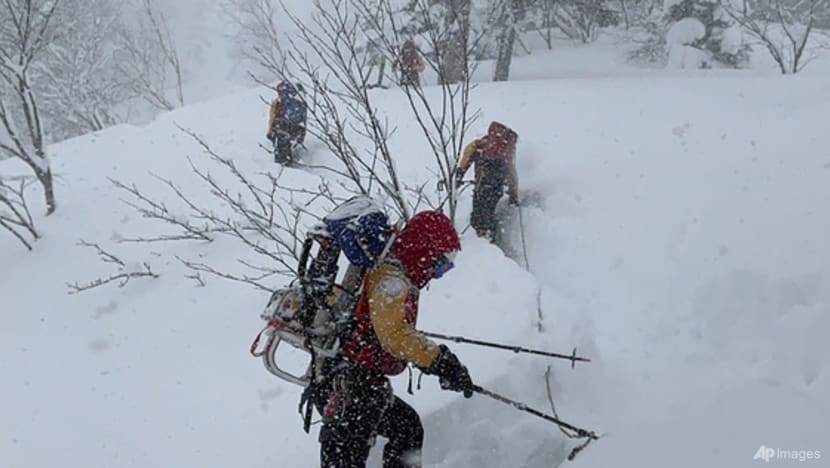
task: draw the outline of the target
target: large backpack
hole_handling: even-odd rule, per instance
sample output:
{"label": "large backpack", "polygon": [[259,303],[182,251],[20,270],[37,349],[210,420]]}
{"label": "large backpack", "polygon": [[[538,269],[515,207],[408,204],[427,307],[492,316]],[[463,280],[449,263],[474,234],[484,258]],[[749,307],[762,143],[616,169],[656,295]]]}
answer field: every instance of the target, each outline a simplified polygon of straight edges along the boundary
{"label": "large backpack", "polygon": [[[315,379],[323,374],[325,366],[338,357],[340,348],[351,335],[354,323],[354,311],[361,293],[363,278],[370,267],[381,261],[391,243],[393,230],[383,209],[369,197],[357,196],[343,203],[323,218],[323,222],[309,230],[301,252],[296,279],[287,287],[274,292],[260,317],[267,322],[252,344],[251,353],[257,357],[262,357],[267,370],[281,379],[309,388],[315,383]],[[282,341],[311,354],[311,361],[304,374],[291,373],[277,365],[276,351]],[[345,270],[341,275],[340,263],[347,263]],[[263,337],[267,338],[264,344],[259,343]]]}
{"label": "large backpack", "polygon": [[515,158],[516,145],[518,138],[518,134],[513,130],[503,124],[494,121],[490,124],[480,157],[480,161],[499,160],[510,162]]}
{"label": "large backpack", "polygon": [[305,101],[300,97],[298,89],[290,83],[283,83],[281,87],[282,91],[280,95],[280,101],[282,116],[283,120],[287,126],[295,128],[305,126],[307,115],[307,107]]}

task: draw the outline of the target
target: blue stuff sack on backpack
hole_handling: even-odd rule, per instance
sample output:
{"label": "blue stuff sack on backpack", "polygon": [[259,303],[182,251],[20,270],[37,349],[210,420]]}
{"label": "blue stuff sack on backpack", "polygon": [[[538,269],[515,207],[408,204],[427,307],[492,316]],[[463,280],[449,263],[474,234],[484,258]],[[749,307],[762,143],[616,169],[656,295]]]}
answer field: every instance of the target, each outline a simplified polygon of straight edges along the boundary
{"label": "blue stuff sack on backpack", "polygon": [[359,196],[350,199],[337,207],[323,219],[326,229],[332,236],[348,259],[352,264],[361,268],[371,267],[383,253],[389,241],[392,230],[387,216],[376,202],[367,196]]}
{"label": "blue stuff sack on backpack", "polygon": [[283,114],[283,118],[286,124],[291,127],[301,127],[305,126],[307,114],[307,109],[306,104],[299,94],[298,88],[289,83],[285,83],[282,88],[282,92],[280,97]]}

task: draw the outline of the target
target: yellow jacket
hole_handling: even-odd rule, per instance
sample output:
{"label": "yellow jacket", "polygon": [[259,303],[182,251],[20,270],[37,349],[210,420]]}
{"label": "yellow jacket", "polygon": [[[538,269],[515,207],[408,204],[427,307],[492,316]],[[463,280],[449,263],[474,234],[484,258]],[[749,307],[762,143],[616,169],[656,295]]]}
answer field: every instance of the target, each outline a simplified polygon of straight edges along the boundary
{"label": "yellow jacket", "polygon": [[[475,183],[478,184],[481,176],[478,165],[478,161],[481,154],[483,142],[482,139],[475,139],[464,148],[463,153],[456,172],[456,178],[461,180],[471,165],[475,163]],[[506,181],[511,195],[518,197],[519,188],[517,171],[515,165],[515,158],[509,161],[508,167],[508,171],[506,175]]]}
{"label": "yellow jacket", "polygon": [[374,331],[383,350],[396,358],[412,363],[422,368],[428,368],[438,356],[439,352],[438,346],[418,332],[414,327],[417,314],[417,302],[413,300],[413,294],[417,298],[418,291],[410,282],[401,269],[393,265],[382,264],[372,269],[367,275],[364,291],[368,298],[369,316]]}
{"label": "yellow jacket", "polygon": [[277,117],[280,112],[280,102],[278,98],[275,98],[272,102],[270,108],[268,128],[268,133],[276,132]]}

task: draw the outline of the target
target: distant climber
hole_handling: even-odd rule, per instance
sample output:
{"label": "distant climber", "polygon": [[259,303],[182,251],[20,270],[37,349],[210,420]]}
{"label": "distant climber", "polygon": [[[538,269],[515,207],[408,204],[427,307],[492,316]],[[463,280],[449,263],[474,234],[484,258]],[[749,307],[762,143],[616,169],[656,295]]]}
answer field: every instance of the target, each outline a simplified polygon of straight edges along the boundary
{"label": "distant climber", "polygon": [[518,177],[515,164],[518,135],[515,131],[498,122],[492,122],[486,135],[471,142],[465,147],[462,158],[456,171],[456,186],[462,186],[464,175],[471,165],[475,165],[475,185],[473,197],[473,206],[470,223],[479,237],[487,237],[492,241],[498,236],[495,212],[497,204],[502,197],[506,186],[510,204],[518,206],[519,200]]}
{"label": "distant climber", "polygon": [[367,75],[367,81],[371,80],[371,78],[377,68],[377,78],[375,82],[367,85],[370,88],[386,88],[383,83],[386,65],[386,58],[377,42],[373,40],[367,46],[367,52],[369,60],[368,64],[369,68]]}
{"label": "distant climber", "polygon": [[408,40],[401,46],[399,67],[400,73],[400,79],[399,84],[402,86],[420,86],[420,74],[425,70],[425,65],[423,60],[414,41]]}
{"label": "distant climber", "polygon": [[289,164],[294,162],[295,147],[303,144],[306,132],[307,106],[302,96],[303,88],[299,83],[295,85],[287,81],[282,81],[277,87],[277,97],[271,102],[270,114],[267,137],[274,145],[274,152],[275,162],[282,164]]}

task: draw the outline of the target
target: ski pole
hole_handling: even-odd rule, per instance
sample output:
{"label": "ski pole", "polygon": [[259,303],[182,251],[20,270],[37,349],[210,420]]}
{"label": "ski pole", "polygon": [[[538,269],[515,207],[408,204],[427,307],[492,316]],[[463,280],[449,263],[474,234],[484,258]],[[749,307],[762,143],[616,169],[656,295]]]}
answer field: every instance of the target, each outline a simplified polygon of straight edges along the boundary
{"label": "ski pole", "polygon": [[524,353],[533,354],[562,359],[571,361],[573,368],[576,361],[591,362],[589,358],[581,357],[576,355],[576,347],[571,355],[567,355],[532,349],[516,346],[507,345],[466,338],[459,336],[452,336],[429,332],[422,332],[425,336],[437,339],[451,341],[457,343],[464,343],[490,347],[512,351],[515,353]]}
{"label": "ski pole", "polygon": [[525,228],[524,224],[522,208],[520,204],[518,204],[517,207],[519,222],[522,245],[523,255],[526,266],[526,269],[529,273],[531,270],[527,250],[527,245],[525,237]]}
{"label": "ski pole", "polygon": [[579,438],[586,438],[594,440],[600,439],[593,431],[589,431],[576,427],[557,418],[530,407],[525,404],[508,398],[474,384],[473,390],[477,393],[487,396],[493,399],[511,406],[518,410],[526,412],[550,422],[554,423],[562,428],[575,432]]}

